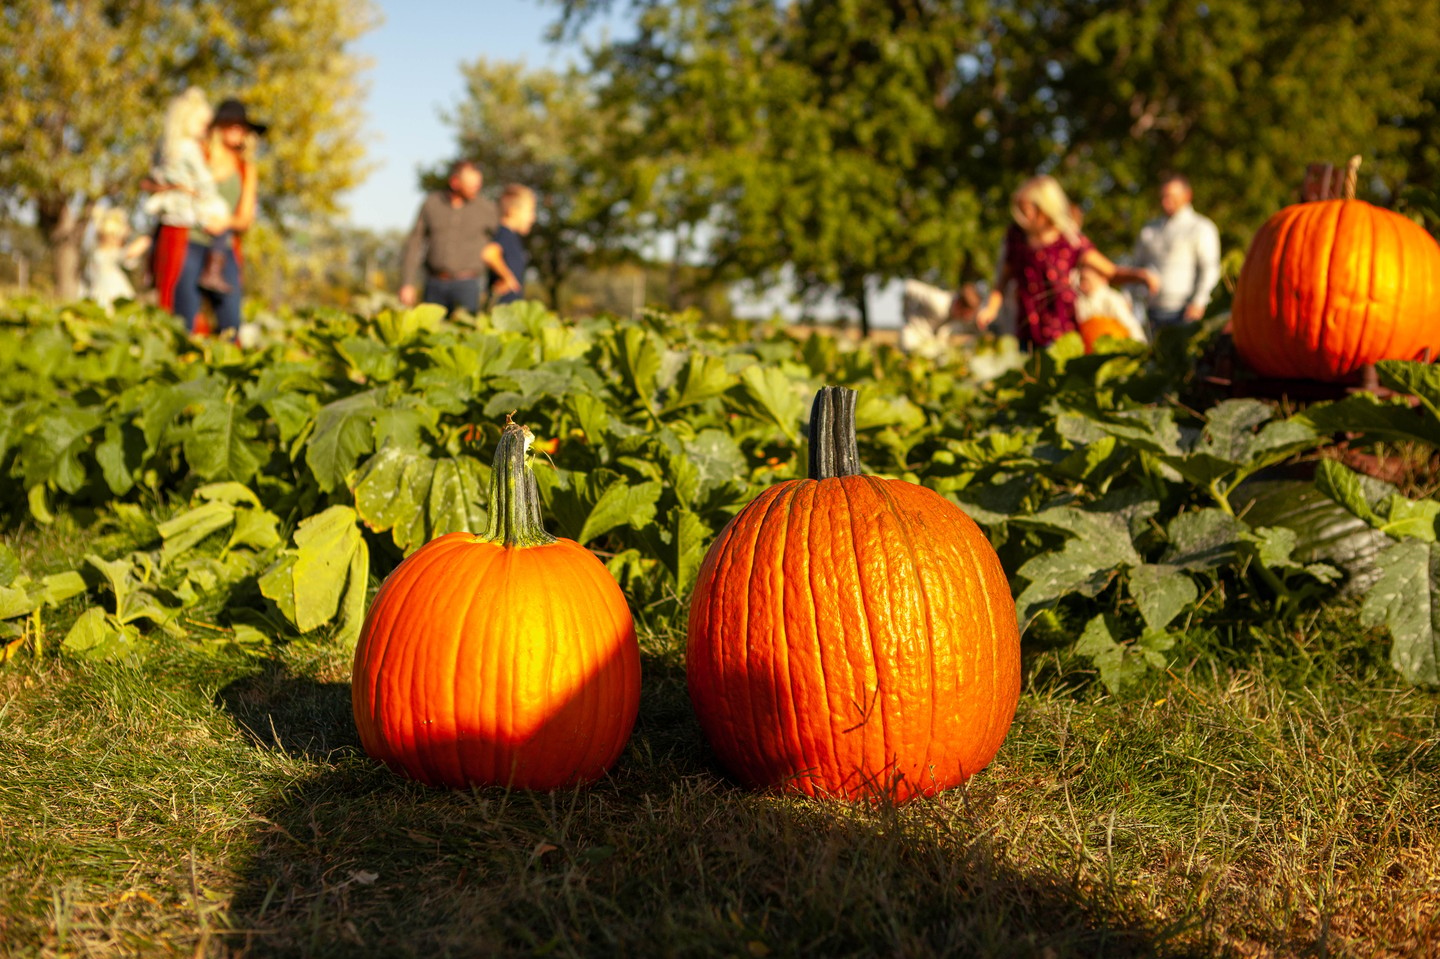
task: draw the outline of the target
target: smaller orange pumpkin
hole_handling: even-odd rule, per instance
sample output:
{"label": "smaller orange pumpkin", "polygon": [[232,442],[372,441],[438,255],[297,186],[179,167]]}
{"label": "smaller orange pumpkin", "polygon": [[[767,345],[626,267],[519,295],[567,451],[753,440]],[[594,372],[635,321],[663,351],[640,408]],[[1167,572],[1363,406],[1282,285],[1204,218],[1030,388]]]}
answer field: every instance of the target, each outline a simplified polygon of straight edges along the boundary
{"label": "smaller orange pumpkin", "polygon": [[1119,340],[1127,340],[1132,338],[1130,333],[1119,319],[1108,315],[1095,315],[1081,322],[1079,330],[1085,345],[1086,353],[1092,353],[1096,345],[1101,338],[1106,336]]}
{"label": "smaller orange pumpkin", "polygon": [[554,537],[544,530],[536,481],[529,463],[534,436],[524,427],[508,421],[501,434],[491,481],[489,529],[482,535],[456,531],[431,541],[406,559],[387,579],[371,607],[356,650],[352,678],[352,705],[364,750],[398,772],[432,785],[456,788],[483,785],[549,790],[598,779],[622,753],[639,710],[640,661],[632,617],[620,588],[604,565],[578,542]]}

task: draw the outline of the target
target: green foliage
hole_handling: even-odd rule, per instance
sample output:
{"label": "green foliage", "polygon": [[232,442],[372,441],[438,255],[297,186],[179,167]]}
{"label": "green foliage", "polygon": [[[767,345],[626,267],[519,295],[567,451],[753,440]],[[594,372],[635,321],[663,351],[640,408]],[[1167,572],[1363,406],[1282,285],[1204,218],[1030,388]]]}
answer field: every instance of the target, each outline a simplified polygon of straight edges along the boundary
{"label": "green foliage", "polygon": [[1434,546],[1440,507],[1322,459],[1312,481],[1264,479],[1267,470],[1325,447],[1331,430],[1421,437],[1440,424],[1428,405],[1432,374],[1418,364],[1385,365],[1382,375],[1420,397],[1420,409],[1348,399],[1288,417],[1258,400],[1227,400],[1199,410],[1174,399],[1211,331],[1198,327],[1157,350],[1119,343],[1087,356],[1074,336],[990,379],[986,349],[947,368],[876,347],[648,313],[637,323],[604,316],[566,324],[531,302],[457,324],[428,308],[366,316],[321,312],[299,317],[285,336],[246,353],[222,342],[188,340],[169,318],[133,309],[111,324],[82,311],[11,306],[0,326],[1,362],[0,492],[12,506],[7,522],[94,511],[101,536],[81,569],[60,578],[29,577],[0,555],[0,612],[13,642],[26,618],[83,590],[93,597],[63,645],[78,656],[136,658],[155,635],[198,636],[210,648],[262,649],[277,632],[349,644],[359,632],[367,590],[405,556],[440,534],[485,528],[490,461],[501,418],[513,410],[550,452],[536,471],[548,526],[602,555],[641,617],[672,626],[680,619],[704,551],[739,509],[770,484],[804,475],[804,409],[818,385],[843,382],[861,391],[856,417],[862,461],[871,472],[924,484],[961,505],[989,534],[1013,583],[1021,626],[1036,643],[1066,643],[1114,689],[1164,665],[1176,639],[1199,629],[1294,621],[1338,594],[1368,592],[1363,620],[1390,627],[1396,665],[1414,682],[1435,682]]}

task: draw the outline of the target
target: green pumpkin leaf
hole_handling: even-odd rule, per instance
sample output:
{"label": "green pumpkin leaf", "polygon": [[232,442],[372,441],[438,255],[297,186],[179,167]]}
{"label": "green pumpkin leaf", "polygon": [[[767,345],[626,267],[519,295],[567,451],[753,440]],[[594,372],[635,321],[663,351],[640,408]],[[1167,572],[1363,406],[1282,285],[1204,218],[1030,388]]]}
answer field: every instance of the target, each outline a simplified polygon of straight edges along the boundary
{"label": "green pumpkin leaf", "polygon": [[653,401],[662,361],[661,349],[653,335],[641,327],[631,326],[624,329],[617,341],[617,356],[624,385],[635,395],[646,409],[653,409]]}
{"label": "green pumpkin leaf", "polygon": [[588,515],[576,540],[583,545],[619,526],[627,525],[637,530],[654,519],[656,506],[664,485],[656,480],[632,485],[622,480],[608,487],[600,497]]}
{"label": "green pumpkin leaf", "polygon": [[1368,393],[1358,393],[1336,402],[1311,406],[1296,416],[1321,434],[1360,433],[1370,438],[1398,442],[1420,441],[1440,448],[1440,417],[1426,409],[1416,409],[1401,401],[1379,399]]}
{"label": "green pumpkin leaf", "polygon": [[7,544],[0,542],[0,587],[9,587],[21,573],[21,567],[18,557]]}
{"label": "green pumpkin leaf", "polygon": [[1237,563],[1250,540],[1250,529],[1246,524],[1218,509],[1208,508],[1183,513],[1171,520],[1166,531],[1172,545],[1162,561],[1166,564],[1194,571],[1211,569]]}
{"label": "green pumpkin leaf", "polygon": [[1382,385],[1394,391],[1407,393],[1420,399],[1430,414],[1432,426],[1440,427],[1436,420],[1440,415],[1440,368],[1433,364],[1414,361],[1385,360],[1375,363],[1378,377]]}
{"label": "green pumpkin leaf", "polygon": [[346,360],[357,382],[388,382],[397,376],[400,366],[400,352],[393,346],[364,336],[349,336],[335,343],[336,351]]}
{"label": "green pumpkin leaf", "polygon": [[1160,564],[1144,564],[1130,570],[1127,588],[1148,628],[1153,631],[1165,629],[1198,598],[1198,589],[1194,581],[1179,567]]}
{"label": "green pumpkin leaf", "polygon": [[374,389],[335,401],[321,408],[316,417],[314,432],[306,445],[305,459],[322,492],[327,492],[345,485],[348,476],[355,467],[361,456],[373,448],[375,416],[385,408],[381,404],[381,391]]}
{"label": "green pumpkin leaf", "polygon": [[157,528],[164,542],[161,552],[161,563],[166,566],[178,555],[188,551],[211,534],[231,525],[235,519],[236,509],[228,503],[217,501],[205,503],[159,524]]}
{"label": "green pumpkin leaf", "polygon": [[1134,655],[1115,639],[1106,616],[1102,614],[1092,617],[1072,649],[1075,653],[1092,661],[1100,674],[1101,682],[1112,693],[1116,693],[1145,674],[1148,664],[1140,657]]}
{"label": "green pumpkin leaf", "polygon": [[39,604],[26,589],[8,586],[0,586],[0,621],[26,615],[32,612]]}
{"label": "green pumpkin leaf", "polygon": [[1391,663],[1410,683],[1440,685],[1440,544],[1414,539],[1395,542],[1377,558],[1382,574],[1367,595],[1361,610],[1361,621],[1368,626],[1386,625],[1392,637]]}
{"label": "green pumpkin leaf", "polygon": [[435,304],[425,303],[401,312],[383,311],[376,319],[376,326],[382,340],[392,346],[403,345],[415,339],[423,332],[432,332],[438,329],[444,320],[447,312],[445,307]]}
{"label": "green pumpkin leaf", "polygon": [[111,661],[136,657],[144,648],[141,638],[137,630],[119,625],[100,607],[91,607],[83,612],[70,629],[60,645],[68,652],[86,659]]}
{"label": "green pumpkin leaf", "polygon": [[191,430],[184,442],[185,457],[197,474],[206,479],[228,479],[244,483],[251,479],[269,459],[269,447],[255,439],[259,432],[259,424],[250,419],[245,405],[223,399],[206,403],[191,425]]}
{"label": "green pumpkin leaf", "polygon": [[661,410],[662,415],[697,405],[722,394],[735,385],[735,378],[727,369],[724,359],[699,352],[692,352],[679,372],[676,389],[672,390]]}
{"label": "green pumpkin leaf", "polygon": [[775,366],[749,365],[740,372],[741,385],[738,397],[742,409],[750,415],[776,426],[792,444],[799,445],[798,428],[805,411],[806,403],[804,394],[807,389],[806,384],[792,379]]}
{"label": "green pumpkin leaf", "polygon": [[260,578],[261,593],[273,601],[301,633],[309,632],[334,619],[346,590],[354,555],[363,545],[355,511],[347,506],[334,506],[301,522],[294,535],[295,549],[288,552]]}

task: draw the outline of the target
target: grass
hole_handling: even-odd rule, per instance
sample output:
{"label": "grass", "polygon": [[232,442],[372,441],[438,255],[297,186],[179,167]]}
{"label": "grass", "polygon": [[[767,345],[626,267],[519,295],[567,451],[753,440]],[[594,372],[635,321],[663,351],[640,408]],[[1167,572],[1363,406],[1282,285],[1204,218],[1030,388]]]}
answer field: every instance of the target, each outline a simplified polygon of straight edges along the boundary
{"label": "grass", "polygon": [[397,779],[359,752],[349,716],[348,659],[334,650],[294,643],[267,659],[206,659],[178,648],[137,667],[19,659],[0,674],[0,953],[8,955],[130,955],[979,956],[1435,955],[1440,931],[1440,695],[1402,687],[1383,661],[1384,643],[1341,613],[1323,613],[1309,631],[1248,637],[1240,647],[1193,638],[1172,673],[1122,697],[1107,696],[1058,653],[1032,653],[1017,721],[998,759],[965,789],[898,808],[824,804],[745,792],[715,769],[686,701],[678,635],[647,631],[643,712],[629,750],[608,779],[588,789],[545,795],[486,790],[446,794]]}

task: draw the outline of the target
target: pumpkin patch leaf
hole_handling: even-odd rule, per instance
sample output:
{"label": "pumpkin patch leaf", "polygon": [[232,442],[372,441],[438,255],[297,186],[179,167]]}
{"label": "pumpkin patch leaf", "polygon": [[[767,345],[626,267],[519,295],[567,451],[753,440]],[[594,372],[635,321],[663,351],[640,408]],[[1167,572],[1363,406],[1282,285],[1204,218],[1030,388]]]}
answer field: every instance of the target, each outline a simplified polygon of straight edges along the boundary
{"label": "pumpkin patch leaf", "polygon": [[1440,685],[1440,544],[1410,538],[1393,544],[1377,557],[1381,575],[1367,595],[1361,609],[1361,621],[1368,626],[1385,625],[1392,638],[1391,663],[1410,683]]}
{"label": "pumpkin patch leaf", "polygon": [[724,359],[696,351],[691,353],[679,373],[676,386],[662,407],[661,413],[666,414],[697,405],[723,394],[734,385],[735,377],[728,373]]}
{"label": "pumpkin patch leaf", "polygon": [[651,333],[641,327],[631,326],[624,329],[617,341],[617,355],[624,384],[646,409],[653,410],[657,379],[662,364],[662,353]]}
{"label": "pumpkin patch leaf", "polygon": [[1163,630],[1198,599],[1198,588],[1193,580],[1179,567],[1160,564],[1144,564],[1130,570],[1127,586],[1130,596],[1135,602],[1147,627],[1152,631]]}
{"label": "pumpkin patch leaf", "polygon": [[611,485],[605,490],[589,513],[576,539],[582,545],[624,524],[639,529],[654,519],[658,500],[664,485],[658,481],[649,481],[633,485],[621,480]]}
{"label": "pumpkin patch leaf", "polygon": [[1206,508],[1182,513],[1173,519],[1165,529],[1171,545],[1162,561],[1166,564],[1192,571],[1207,570],[1236,563],[1247,545],[1250,529],[1244,522],[1216,508]]}
{"label": "pumpkin patch leaf", "polygon": [[373,448],[373,419],[382,410],[380,390],[375,389],[331,402],[319,410],[316,416],[314,431],[306,445],[305,459],[322,493],[342,486],[362,455]]}
{"label": "pumpkin patch leaf", "polygon": [[1103,685],[1112,693],[1116,693],[1145,674],[1149,666],[1145,658],[1116,640],[1108,617],[1101,613],[1090,620],[1072,649],[1074,653],[1088,659],[1095,665]]}
{"label": "pumpkin patch leaf", "polygon": [[1022,633],[1040,612],[1053,606],[1064,596],[1075,593],[1090,597],[1097,595],[1111,580],[1117,567],[1116,557],[1101,544],[1082,538],[1072,538],[1059,550],[1041,554],[1026,561],[1016,573],[1029,583],[1016,599],[1017,615]]}
{"label": "pumpkin patch leaf", "polygon": [[750,365],[740,372],[741,387],[729,394],[737,399],[742,411],[779,428],[785,437],[794,444],[798,444],[798,428],[805,411],[805,384],[793,380],[782,371],[772,366]]}
{"label": "pumpkin patch leaf", "polygon": [[1296,416],[1321,434],[1359,433],[1369,438],[1394,442],[1420,441],[1440,448],[1440,414],[1432,414],[1428,409],[1416,409],[1403,402],[1379,399],[1368,393],[1358,393],[1335,402],[1311,406]]}
{"label": "pumpkin patch leaf", "polygon": [[348,583],[354,554],[364,546],[354,510],[345,506],[334,506],[301,522],[294,535],[295,548],[287,551],[260,579],[261,593],[275,603],[301,633],[310,632],[332,619],[336,614]]}
{"label": "pumpkin patch leaf", "polygon": [[1376,370],[1381,384],[1389,389],[1415,396],[1424,404],[1432,418],[1440,419],[1440,369],[1433,364],[1416,361],[1384,360],[1376,363]]}
{"label": "pumpkin patch leaf", "polygon": [[235,521],[236,508],[224,501],[213,501],[202,504],[157,525],[157,529],[164,542],[161,552],[161,563],[166,566],[178,555],[190,550],[211,534],[231,525]]}

